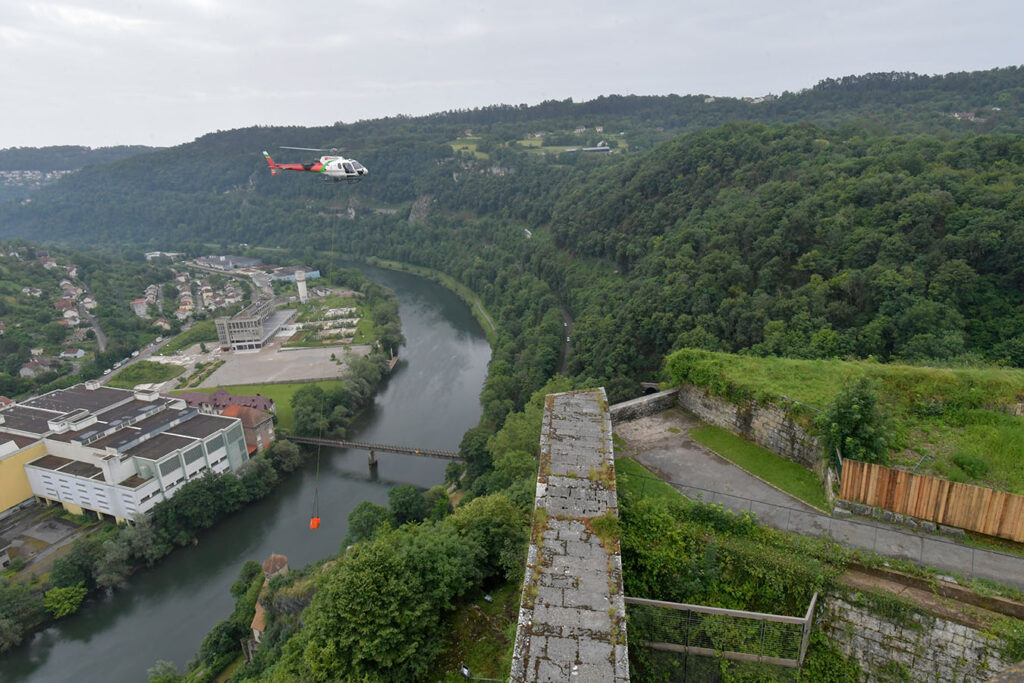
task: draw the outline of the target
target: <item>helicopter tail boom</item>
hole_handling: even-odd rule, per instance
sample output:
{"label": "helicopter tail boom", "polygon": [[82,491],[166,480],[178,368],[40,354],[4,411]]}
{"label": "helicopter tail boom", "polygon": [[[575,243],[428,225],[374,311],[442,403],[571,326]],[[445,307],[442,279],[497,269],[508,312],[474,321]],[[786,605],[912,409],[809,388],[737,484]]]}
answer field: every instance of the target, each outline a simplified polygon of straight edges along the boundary
{"label": "helicopter tail boom", "polygon": [[272,175],[276,175],[278,167],[278,165],[273,161],[268,152],[264,151],[263,150],[263,154],[270,168]]}

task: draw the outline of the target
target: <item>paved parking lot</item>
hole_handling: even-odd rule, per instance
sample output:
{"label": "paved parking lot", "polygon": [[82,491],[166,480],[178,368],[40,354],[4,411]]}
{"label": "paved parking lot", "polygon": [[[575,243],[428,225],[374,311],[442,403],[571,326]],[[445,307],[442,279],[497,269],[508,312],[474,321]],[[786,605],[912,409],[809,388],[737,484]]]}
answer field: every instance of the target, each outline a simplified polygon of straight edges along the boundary
{"label": "paved parking lot", "polygon": [[277,339],[263,349],[253,352],[224,352],[219,357],[226,362],[201,384],[200,388],[270,382],[303,381],[337,377],[345,370],[345,359],[354,356],[366,356],[371,349],[367,344],[349,347],[335,346],[284,349],[281,345],[283,340]]}

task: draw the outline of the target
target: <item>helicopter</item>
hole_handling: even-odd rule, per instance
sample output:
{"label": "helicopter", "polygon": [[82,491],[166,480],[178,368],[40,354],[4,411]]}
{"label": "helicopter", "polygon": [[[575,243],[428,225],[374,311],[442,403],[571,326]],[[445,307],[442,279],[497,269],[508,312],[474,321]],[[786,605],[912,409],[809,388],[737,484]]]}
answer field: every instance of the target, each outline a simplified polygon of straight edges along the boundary
{"label": "helicopter", "polygon": [[326,180],[337,182],[347,180],[359,180],[368,174],[368,169],[357,161],[335,154],[340,151],[335,148],[327,149],[282,146],[282,149],[286,149],[332,153],[332,155],[321,156],[319,160],[300,164],[277,164],[271,157],[267,151],[262,152],[270,168],[272,175],[276,175],[278,170],[287,170],[311,172],[323,174]]}

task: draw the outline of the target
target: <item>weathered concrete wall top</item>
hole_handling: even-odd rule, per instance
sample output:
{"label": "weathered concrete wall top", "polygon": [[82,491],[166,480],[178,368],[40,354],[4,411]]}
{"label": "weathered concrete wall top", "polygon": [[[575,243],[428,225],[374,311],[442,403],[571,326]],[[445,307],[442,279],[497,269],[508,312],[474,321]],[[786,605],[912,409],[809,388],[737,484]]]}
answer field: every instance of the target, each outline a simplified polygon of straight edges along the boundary
{"label": "weathered concrete wall top", "polygon": [[614,423],[630,421],[656,414],[675,407],[677,403],[678,388],[667,390],[647,395],[610,406],[611,418]]}
{"label": "weathered concrete wall top", "polygon": [[535,502],[535,513],[510,678],[514,682],[568,681],[621,683],[629,680],[621,564],[617,536],[607,531],[617,517],[611,420],[604,389],[597,389],[548,395],[541,435],[541,455]]}

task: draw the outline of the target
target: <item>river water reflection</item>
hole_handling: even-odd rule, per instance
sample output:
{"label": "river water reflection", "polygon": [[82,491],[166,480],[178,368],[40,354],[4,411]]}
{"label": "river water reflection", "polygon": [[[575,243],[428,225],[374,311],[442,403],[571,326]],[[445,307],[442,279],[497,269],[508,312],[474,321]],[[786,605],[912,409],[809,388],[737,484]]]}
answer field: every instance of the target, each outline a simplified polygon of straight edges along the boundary
{"label": "river water reflection", "polygon": [[[79,613],[57,623],[0,658],[0,682],[146,681],[146,671],[159,659],[172,661],[181,669],[193,657],[208,629],[229,615],[234,603],[228,591],[244,560],[261,561],[274,552],[286,555],[294,568],[337,552],[347,531],[347,515],[363,499],[386,504],[388,488],[399,483],[427,487],[442,483],[446,460],[380,453],[377,479],[370,478],[365,451],[336,450],[321,454],[319,488],[320,530],[308,530],[314,486],[314,462],[293,474],[262,501],[243,510],[201,535],[197,546],[177,550],[154,568],[135,574],[124,589],[84,606]],[[455,450],[465,430],[477,424],[481,411],[479,400],[490,352],[486,338],[463,302],[442,287],[416,276],[359,265],[371,278],[397,291],[406,346],[401,350],[402,361],[382,386],[373,405],[349,431],[352,439]]]}

